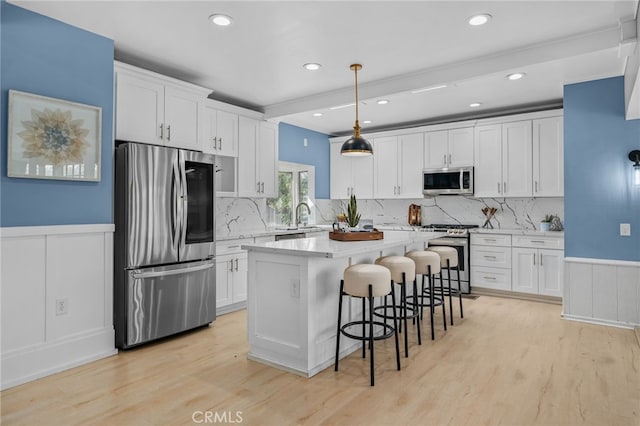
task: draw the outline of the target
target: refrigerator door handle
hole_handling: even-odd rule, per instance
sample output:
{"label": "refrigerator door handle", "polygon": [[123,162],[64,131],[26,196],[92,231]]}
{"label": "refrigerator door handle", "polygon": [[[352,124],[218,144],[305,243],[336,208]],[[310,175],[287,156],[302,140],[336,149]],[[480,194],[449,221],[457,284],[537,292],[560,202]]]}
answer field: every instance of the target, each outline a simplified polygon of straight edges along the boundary
{"label": "refrigerator door handle", "polygon": [[185,162],[184,153],[180,151],[178,159],[178,166],[180,174],[180,196],[178,203],[179,212],[181,219],[179,242],[180,248],[184,247],[186,237],[187,217],[187,195],[186,166]]}
{"label": "refrigerator door handle", "polygon": [[172,270],[166,271],[147,272],[133,273],[132,275],[134,279],[138,279],[167,276],[182,274],[199,271],[211,268],[215,266],[215,262],[211,262],[213,263],[208,263],[186,268],[177,268]]}
{"label": "refrigerator door handle", "polygon": [[178,164],[174,163],[172,175],[172,204],[171,208],[172,236],[172,245],[177,249],[179,245],[179,241],[181,225],[181,212],[179,200],[180,195],[182,192],[179,181],[179,173]]}

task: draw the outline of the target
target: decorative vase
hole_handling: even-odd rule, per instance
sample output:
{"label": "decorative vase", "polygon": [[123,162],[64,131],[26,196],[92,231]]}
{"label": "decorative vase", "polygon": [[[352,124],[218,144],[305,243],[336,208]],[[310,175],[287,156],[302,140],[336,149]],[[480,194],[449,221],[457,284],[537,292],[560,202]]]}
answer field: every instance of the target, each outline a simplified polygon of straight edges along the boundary
{"label": "decorative vase", "polygon": [[549,231],[550,229],[550,222],[540,222],[539,227],[540,231]]}

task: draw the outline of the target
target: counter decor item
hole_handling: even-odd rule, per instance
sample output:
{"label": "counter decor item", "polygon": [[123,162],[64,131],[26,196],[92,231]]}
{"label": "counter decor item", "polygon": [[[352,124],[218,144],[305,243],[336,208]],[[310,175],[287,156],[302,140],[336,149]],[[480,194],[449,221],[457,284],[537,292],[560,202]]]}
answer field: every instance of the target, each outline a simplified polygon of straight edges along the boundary
{"label": "counter decor item", "polygon": [[421,205],[411,204],[409,205],[408,214],[408,225],[413,226],[420,226],[421,224]]}
{"label": "counter decor item", "polygon": [[358,214],[357,201],[355,195],[351,195],[350,198],[349,203],[347,207],[346,222],[350,228],[356,228],[360,221],[361,216],[359,212]]}
{"label": "counter decor item", "polygon": [[555,216],[548,213],[540,223],[539,226],[540,231],[549,231],[550,229],[551,223]]}
{"label": "counter decor item", "polygon": [[550,223],[550,227],[549,230],[552,231],[563,231],[563,225],[558,215],[554,215],[553,218]]}
{"label": "counter decor item", "polygon": [[491,219],[497,211],[497,209],[492,207],[491,208],[487,207],[486,207],[481,210],[486,219],[482,227],[483,228],[493,229],[494,228],[491,222]]}
{"label": "counter decor item", "polygon": [[383,233],[374,228],[367,226],[362,229],[358,228],[358,224],[360,223],[361,214],[358,213],[357,202],[355,195],[351,195],[347,207],[347,212],[345,218],[348,228],[342,230],[339,222],[333,224],[333,231],[329,232],[329,238],[333,240],[344,241],[359,241],[378,240],[383,239]]}

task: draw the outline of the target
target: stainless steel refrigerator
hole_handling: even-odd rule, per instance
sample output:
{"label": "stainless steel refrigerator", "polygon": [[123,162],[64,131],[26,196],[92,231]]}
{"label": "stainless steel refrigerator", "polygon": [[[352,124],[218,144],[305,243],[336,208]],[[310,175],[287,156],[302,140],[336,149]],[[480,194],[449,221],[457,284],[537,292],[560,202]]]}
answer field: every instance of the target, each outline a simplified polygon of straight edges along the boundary
{"label": "stainless steel refrigerator", "polygon": [[124,349],[210,323],[215,320],[215,211],[214,156],[197,152],[165,147],[118,141],[115,160],[115,214],[114,269],[114,322],[117,347]]}

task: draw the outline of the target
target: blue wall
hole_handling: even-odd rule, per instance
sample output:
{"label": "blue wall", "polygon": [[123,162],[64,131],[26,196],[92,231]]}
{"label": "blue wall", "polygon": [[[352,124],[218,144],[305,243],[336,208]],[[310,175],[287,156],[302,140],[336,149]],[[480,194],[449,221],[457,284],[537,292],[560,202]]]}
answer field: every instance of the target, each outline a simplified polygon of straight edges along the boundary
{"label": "blue wall", "polygon": [[[315,166],[315,197],[318,199],[330,199],[330,159],[329,136],[325,134],[284,123],[279,123],[279,160],[283,161],[301,163]],[[307,138],[307,147],[304,146],[304,139]]]}
{"label": "blue wall", "polygon": [[[628,158],[628,153],[634,149],[640,149],[640,120],[625,121],[624,116],[624,95],[623,76],[564,86],[564,147],[565,169],[565,256],[590,258],[640,261],[640,189],[631,185],[632,162]],[[632,236],[624,237],[619,235],[619,223],[631,223]]]}
{"label": "blue wall", "polygon": [[[1,1],[1,45],[0,83],[1,95],[1,125],[2,131],[0,143],[0,223],[1,227],[101,223],[112,223],[112,170],[113,74],[114,45],[113,41]],[[9,89],[17,90],[102,107],[102,157],[101,182],[82,182],[13,178],[7,178],[7,109]]]}

